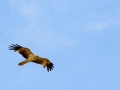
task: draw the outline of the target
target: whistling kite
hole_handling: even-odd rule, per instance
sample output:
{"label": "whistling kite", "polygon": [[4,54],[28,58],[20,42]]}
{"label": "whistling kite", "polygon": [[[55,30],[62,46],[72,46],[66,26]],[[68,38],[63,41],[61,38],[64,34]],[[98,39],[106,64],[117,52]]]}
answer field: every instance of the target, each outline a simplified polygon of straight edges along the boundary
{"label": "whistling kite", "polygon": [[9,45],[9,50],[14,50],[15,53],[17,51],[25,58],[27,59],[23,61],[18,64],[20,66],[21,66],[29,62],[32,62],[43,65],[44,68],[47,67],[47,70],[48,72],[52,70],[54,66],[54,64],[50,62],[47,58],[43,58],[33,54],[30,50],[29,48],[23,47],[17,44],[11,44],[13,45]]}

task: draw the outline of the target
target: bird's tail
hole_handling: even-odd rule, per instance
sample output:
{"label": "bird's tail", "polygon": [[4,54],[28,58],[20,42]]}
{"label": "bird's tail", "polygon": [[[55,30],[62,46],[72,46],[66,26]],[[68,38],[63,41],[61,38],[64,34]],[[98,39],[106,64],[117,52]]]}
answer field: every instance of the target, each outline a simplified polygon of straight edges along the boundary
{"label": "bird's tail", "polygon": [[25,64],[29,62],[26,60],[23,61],[17,64],[20,66],[24,65]]}

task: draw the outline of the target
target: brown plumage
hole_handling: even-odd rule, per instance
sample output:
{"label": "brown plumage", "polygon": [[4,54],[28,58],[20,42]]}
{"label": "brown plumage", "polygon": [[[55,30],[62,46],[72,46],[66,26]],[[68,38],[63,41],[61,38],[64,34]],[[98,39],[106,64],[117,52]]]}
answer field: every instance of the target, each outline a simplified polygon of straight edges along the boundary
{"label": "brown plumage", "polygon": [[47,70],[48,72],[52,70],[54,66],[54,64],[50,62],[47,58],[43,58],[33,54],[29,48],[23,47],[17,44],[11,44],[13,45],[9,45],[9,50],[14,50],[16,52],[17,51],[25,58],[27,59],[23,61],[18,64],[20,66],[21,66],[29,62],[33,62],[39,64],[41,64],[44,68],[47,67]]}

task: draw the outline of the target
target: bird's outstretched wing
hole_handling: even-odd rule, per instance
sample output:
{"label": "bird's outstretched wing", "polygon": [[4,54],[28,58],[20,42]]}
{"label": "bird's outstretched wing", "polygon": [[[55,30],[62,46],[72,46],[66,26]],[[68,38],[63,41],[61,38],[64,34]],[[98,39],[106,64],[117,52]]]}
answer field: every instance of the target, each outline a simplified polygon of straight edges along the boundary
{"label": "bird's outstretched wing", "polygon": [[11,44],[13,45],[9,45],[9,50],[11,50],[18,51],[23,57],[27,59],[27,57],[28,59],[30,55],[34,55],[29,48],[23,47],[17,44]]}
{"label": "bird's outstretched wing", "polygon": [[54,68],[54,64],[51,62],[46,58],[42,58],[38,56],[36,56],[34,61],[31,61],[38,64],[41,64],[44,68],[47,67],[47,68],[48,73],[50,71]]}

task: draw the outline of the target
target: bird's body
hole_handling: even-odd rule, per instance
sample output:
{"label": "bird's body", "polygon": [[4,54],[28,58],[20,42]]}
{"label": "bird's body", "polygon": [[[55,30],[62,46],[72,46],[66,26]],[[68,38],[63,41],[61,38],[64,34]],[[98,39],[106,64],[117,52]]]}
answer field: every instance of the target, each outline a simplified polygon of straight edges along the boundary
{"label": "bird's body", "polygon": [[23,47],[17,44],[11,44],[13,45],[8,45],[10,46],[9,49],[10,50],[14,50],[16,52],[17,51],[25,58],[27,59],[23,61],[18,64],[20,66],[21,66],[29,62],[33,62],[39,64],[41,64],[44,68],[47,67],[47,70],[48,72],[52,70],[54,66],[53,65],[55,64],[52,63],[46,58],[39,57],[38,55],[34,55],[31,51],[31,50],[25,47]]}

